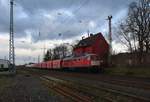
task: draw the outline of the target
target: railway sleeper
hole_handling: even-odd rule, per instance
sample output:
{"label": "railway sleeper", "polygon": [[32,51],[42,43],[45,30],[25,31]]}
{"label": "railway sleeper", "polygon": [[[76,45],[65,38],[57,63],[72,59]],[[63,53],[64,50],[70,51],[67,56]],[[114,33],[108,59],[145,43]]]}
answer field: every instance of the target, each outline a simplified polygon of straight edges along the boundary
{"label": "railway sleeper", "polygon": [[[136,93],[138,94],[131,93],[126,90],[125,91],[126,87],[113,85],[109,86],[111,85],[107,83],[106,85],[106,83],[102,83],[100,86],[100,87],[95,86],[91,86],[87,84],[87,85],[84,84],[84,85],[81,83],[77,83],[69,81],[68,82],[63,80],[63,83],[70,84],[68,83],[72,83],[75,87],[76,84],[80,84],[80,89],[84,87],[86,86],[88,89],[90,86],[91,89],[95,89],[102,90],[110,92],[124,96],[125,96],[132,98],[136,98],[135,99],[143,101],[148,102],[150,101],[150,99],[140,95],[141,94]],[[57,78],[53,78],[53,80],[57,80]],[[52,80],[51,77],[46,77],[48,78]],[[83,87],[81,87],[82,85]]]}
{"label": "railway sleeper", "polygon": [[92,102],[93,99],[91,97],[87,96],[81,92],[80,92],[77,90],[69,86],[69,87],[65,85],[63,85],[59,83],[53,81],[43,78],[41,79],[43,79],[47,82],[47,86],[62,94],[65,96],[70,96],[73,100],[77,100],[78,98],[78,101],[76,102]]}

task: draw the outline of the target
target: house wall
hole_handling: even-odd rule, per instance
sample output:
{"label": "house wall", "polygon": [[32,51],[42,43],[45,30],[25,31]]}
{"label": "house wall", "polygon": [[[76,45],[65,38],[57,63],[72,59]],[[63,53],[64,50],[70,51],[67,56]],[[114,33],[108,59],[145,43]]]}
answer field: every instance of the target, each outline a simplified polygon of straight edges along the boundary
{"label": "house wall", "polygon": [[93,44],[93,53],[97,54],[100,58],[106,57],[108,54],[109,48],[107,43],[104,39],[100,38],[102,39],[99,38],[97,39],[95,44]]}
{"label": "house wall", "polygon": [[95,54],[99,56],[100,59],[107,59],[108,54],[109,50],[109,45],[108,44],[102,35],[99,35],[95,41],[91,46],[83,47],[79,47],[74,49],[74,53],[76,56],[80,56],[87,53],[91,54]]}
{"label": "house wall", "polygon": [[83,53],[83,48],[82,47],[74,49],[74,51],[73,51],[76,56],[81,56]]}

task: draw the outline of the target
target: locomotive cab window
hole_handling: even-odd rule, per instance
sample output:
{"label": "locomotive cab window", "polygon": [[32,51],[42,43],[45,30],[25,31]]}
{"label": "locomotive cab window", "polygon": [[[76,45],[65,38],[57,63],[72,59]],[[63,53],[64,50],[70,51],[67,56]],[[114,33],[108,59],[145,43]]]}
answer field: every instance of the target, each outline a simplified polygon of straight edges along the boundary
{"label": "locomotive cab window", "polygon": [[92,55],[91,58],[91,60],[98,60],[99,59],[98,56]]}

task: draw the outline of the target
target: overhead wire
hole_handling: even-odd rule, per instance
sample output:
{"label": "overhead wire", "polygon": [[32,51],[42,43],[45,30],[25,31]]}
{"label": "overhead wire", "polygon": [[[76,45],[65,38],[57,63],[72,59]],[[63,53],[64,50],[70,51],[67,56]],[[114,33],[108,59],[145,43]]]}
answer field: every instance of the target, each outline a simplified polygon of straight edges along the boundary
{"label": "overhead wire", "polygon": [[[82,4],[76,9],[71,12],[74,13],[74,14],[78,12],[79,12],[79,10],[87,4],[88,4],[90,0],[86,0],[82,2],[80,0],[80,4]],[[71,19],[72,18],[68,17],[64,19],[66,20],[63,21],[63,23],[66,23],[68,19],[68,23]]]}
{"label": "overhead wire", "polygon": [[[89,3],[90,0],[86,0],[82,2],[80,1],[81,6],[80,4],[79,7],[78,7],[74,10],[71,12],[74,14],[78,12],[79,12],[79,10],[85,6],[85,5]],[[64,24],[70,21],[72,18],[71,19],[69,15],[68,17],[66,17],[62,23],[63,24]],[[68,32],[70,32],[70,30],[66,30],[68,31],[65,31],[65,33]],[[73,5],[70,6],[70,7],[71,8]],[[73,3],[72,2],[72,4],[73,4]],[[79,21],[79,20],[78,19],[78,21]],[[63,31],[63,33],[64,33],[64,32]]]}

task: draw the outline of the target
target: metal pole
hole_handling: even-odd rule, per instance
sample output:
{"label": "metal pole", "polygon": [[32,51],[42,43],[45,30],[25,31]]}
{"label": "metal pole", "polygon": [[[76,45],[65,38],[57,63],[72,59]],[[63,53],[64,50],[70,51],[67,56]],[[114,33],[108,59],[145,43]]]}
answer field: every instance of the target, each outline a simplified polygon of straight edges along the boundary
{"label": "metal pole", "polygon": [[40,63],[40,55],[38,55],[38,63]]}
{"label": "metal pole", "polygon": [[9,70],[15,71],[15,56],[14,43],[14,32],[13,19],[13,10],[14,0],[10,0],[10,34],[9,47],[9,60],[12,65],[12,68]]}
{"label": "metal pole", "polygon": [[45,53],[46,47],[45,46],[45,42],[44,41],[43,52],[43,61],[45,57]]}
{"label": "metal pole", "polygon": [[111,61],[112,49],[112,33],[111,22],[112,16],[108,16],[108,19],[107,19],[109,22],[109,56],[108,60],[110,67],[111,65]]}

